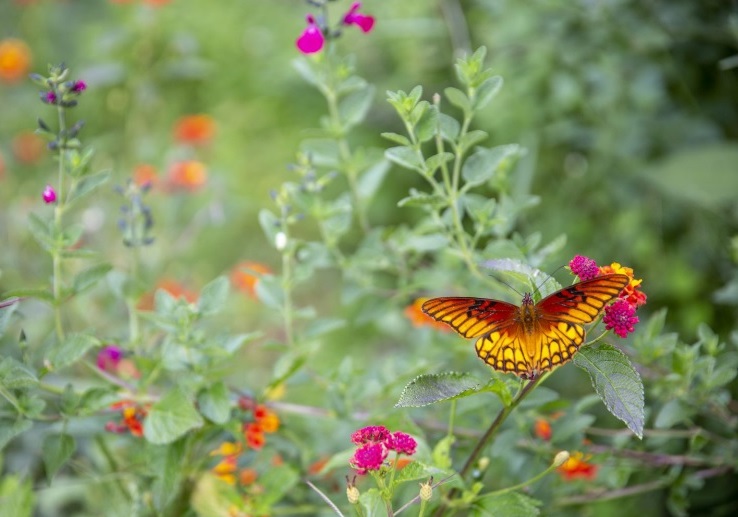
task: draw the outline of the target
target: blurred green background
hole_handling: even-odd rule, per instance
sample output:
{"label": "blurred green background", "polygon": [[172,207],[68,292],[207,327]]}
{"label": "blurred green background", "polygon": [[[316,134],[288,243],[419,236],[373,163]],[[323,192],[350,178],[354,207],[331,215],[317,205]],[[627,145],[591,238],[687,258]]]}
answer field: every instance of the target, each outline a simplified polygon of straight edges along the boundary
{"label": "blurred green background", "polygon": [[[668,324],[689,340],[699,322],[706,322],[723,334],[734,328],[738,295],[735,271],[738,176],[738,67],[735,3],[720,1],[656,1],[602,0],[521,2],[498,0],[411,2],[367,1],[363,9],[377,17],[376,29],[368,36],[347,30],[338,45],[356,54],[358,73],[377,85],[377,97],[368,122],[356,136],[366,145],[387,146],[377,134],[401,129],[382,92],[424,85],[426,98],[453,83],[453,57],[485,44],[490,65],[505,79],[505,88],[477,125],[491,134],[491,144],[519,142],[529,150],[518,172],[542,202],[525,216],[520,233],[542,232],[544,242],[566,233],[569,240],[558,261],[561,265],[577,252],[604,263],[615,259],[634,268],[650,297],[648,307],[669,307]],[[322,97],[302,81],[290,63],[298,56],[293,42],[303,29],[307,4],[294,0],[215,3],[205,0],[174,0],[157,7],[141,1],[5,0],[0,5],[0,39],[21,39],[31,51],[31,71],[45,71],[47,63],[66,62],[88,86],[74,115],[87,121],[81,139],[96,149],[96,168],[110,168],[121,185],[141,163],[151,164],[163,175],[175,160],[195,157],[207,165],[208,186],[191,194],[152,193],[157,238],[174,247],[154,246],[147,255],[152,279],[164,276],[183,277],[196,288],[241,260],[275,261],[256,222],[259,208],[272,205],[268,192],[290,176],[287,166],[324,111]],[[19,157],[18,136],[34,129],[37,115],[53,121],[54,109],[39,102],[33,85],[26,81],[0,81],[0,150],[4,164],[0,184],[1,290],[16,288],[44,277],[46,265],[27,235],[23,223],[29,210],[42,210],[39,194],[56,169],[47,152]],[[89,238],[109,250],[113,258],[121,247],[115,228],[119,202],[110,188],[81,217],[89,227]],[[392,170],[372,211],[375,220],[390,225],[418,216],[412,210],[396,208],[396,201],[419,180],[403,171]],[[183,149],[171,135],[180,116],[203,112],[214,119],[218,132],[207,149]],[[161,196],[176,198],[162,209]]]}

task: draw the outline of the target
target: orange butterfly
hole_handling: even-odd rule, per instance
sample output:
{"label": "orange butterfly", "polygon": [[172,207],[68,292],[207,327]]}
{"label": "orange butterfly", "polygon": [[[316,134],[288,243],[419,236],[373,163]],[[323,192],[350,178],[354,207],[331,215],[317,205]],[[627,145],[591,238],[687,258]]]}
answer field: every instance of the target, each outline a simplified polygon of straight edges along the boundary
{"label": "orange butterfly", "polygon": [[593,322],[603,308],[613,299],[617,297],[630,280],[628,276],[621,274],[608,274],[574,284],[558,291],[535,304],[530,293],[525,294],[520,307],[506,302],[483,298],[461,297],[442,297],[429,299],[421,306],[424,312],[438,321],[448,324],[461,335],[467,338],[479,338],[475,345],[478,356],[496,370],[514,373],[524,379],[533,379],[542,373],[570,360],[584,341],[585,331],[582,325]]}

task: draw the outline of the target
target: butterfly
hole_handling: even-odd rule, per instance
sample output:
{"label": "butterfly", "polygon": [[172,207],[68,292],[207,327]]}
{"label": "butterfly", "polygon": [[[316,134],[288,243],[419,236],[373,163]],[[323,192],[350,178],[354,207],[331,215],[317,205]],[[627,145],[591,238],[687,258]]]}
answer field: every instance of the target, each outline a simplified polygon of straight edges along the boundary
{"label": "butterfly", "polygon": [[465,338],[479,338],[475,345],[478,357],[497,370],[513,373],[524,379],[534,379],[543,373],[570,360],[584,341],[585,331],[583,325],[593,322],[606,305],[620,294],[631,279],[625,274],[607,274],[566,287],[535,303],[530,293],[524,295],[520,306],[493,299],[467,297],[443,297],[428,299],[421,307],[424,312],[436,320],[447,324]]}

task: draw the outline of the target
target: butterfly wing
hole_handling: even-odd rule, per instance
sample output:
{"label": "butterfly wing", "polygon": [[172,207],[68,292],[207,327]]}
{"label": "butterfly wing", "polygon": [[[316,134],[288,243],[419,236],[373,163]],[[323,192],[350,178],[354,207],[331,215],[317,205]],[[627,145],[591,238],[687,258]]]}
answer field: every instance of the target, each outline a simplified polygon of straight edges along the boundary
{"label": "butterfly wing", "polygon": [[541,320],[556,323],[565,322],[573,324],[582,324],[591,323],[597,317],[601,310],[627,286],[630,280],[628,276],[620,274],[610,274],[583,281],[554,293],[539,302],[536,306],[536,310]]}
{"label": "butterfly wing", "polygon": [[519,308],[509,303],[492,299],[465,297],[441,297],[428,300],[421,307],[424,312],[438,321],[448,324],[457,332],[467,338],[472,338],[509,328],[515,324],[514,318]]}

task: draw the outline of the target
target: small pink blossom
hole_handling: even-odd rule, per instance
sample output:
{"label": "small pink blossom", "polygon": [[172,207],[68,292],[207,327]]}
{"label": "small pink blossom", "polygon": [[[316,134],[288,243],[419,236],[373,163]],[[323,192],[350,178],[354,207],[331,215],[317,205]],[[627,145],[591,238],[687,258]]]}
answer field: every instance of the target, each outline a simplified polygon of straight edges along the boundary
{"label": "small pink blossom", "polygon": [[114,345],[108,345],[101,349],[97,357],[97,364],[98,368],[104,371],[112,372],[115,371],[122,358],[122,350],[118,347]]}
{"label": "small pink blossom", "polygon": [[416,452],[417,442],[411,436],[400,431],[398,431],[391,434],[385,443],[388,449],[396,451],[400,454],[412,455]]}
{"label": "small pink blossom", "polygon": [[354,2],[349,11],[344,15],[343,22],[344,24],[349,25],[353,24],[357,26],[365,33],[371,32],[376,19],[372,16],[363,14],[357,12],[361,6],[361,2]]}
{"label": "small pink blossom", "polygon": [[593,279],[599,275],[599,269],[595,261],[595,260],[577,254],[570,262],[569,265],[570,270],[583,281]]}
{"label": "small pink blossom", "polygon": [[639,318],[635,315],[636,308],[625,300],[621,298],[616,300],[610,305],[605,308],[605,314],[603,320],[607,330],[613,330],[616,334],[622,338],[626,338],[628,334],[633,332],[635,324],[639,323]]}
{"label": "small pink blossom", "polygon": [[297,48],[304,54],[310,54],[319,52],[323,47],[325,42],[325,38],[313,15],[308,14],[306,18],[308,25],[301,35],[296,41]]}
{"label": "small pink blossom", "polygon": [[57,96],[55,92],[53,91],[48,91],[44,93],[42,93],[42,99],[45,103],[52,104],[56,104],[57,102]]}
{"label": "small pink blossom", "polygon": [[383,443],[391,436],[387,428],[383,426],[367,426],[356,431],[352,434],[351,439],[352,443],[359,445],[374,443]]}
{"label": "small pink blossom", "polygon": [[86,83],[84,81],[78,80],[73,85],[71,89],[71,91],[78,94],[85,90],[87,87]]}
{"label": "small pink blossom", "polygon": [[54,189],[50,185],[46,185],[45,189],[43,190],[42,197],[43,201],[47,204],[54,203],[57,199],[57,195]]}
{"label": "small pink blossom", "polygon": [[350,461],[351,466],[357,470],[357,473],[362,475],[371,470],[378,470],[382,467],[383,463],[387,456],[388,452],[383,443],[368,443],[356,449],[354,455]]}

